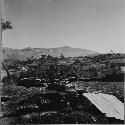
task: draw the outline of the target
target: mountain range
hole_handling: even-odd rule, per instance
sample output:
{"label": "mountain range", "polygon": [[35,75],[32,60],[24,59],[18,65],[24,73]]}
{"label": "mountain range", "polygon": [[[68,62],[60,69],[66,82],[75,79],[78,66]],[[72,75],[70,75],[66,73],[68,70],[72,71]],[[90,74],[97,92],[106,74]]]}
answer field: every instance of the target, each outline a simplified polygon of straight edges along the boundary
{"label": "mountain range", "polygon": [[42,54],[43,55],[50,55],[56,57],[56,56],[58,57],[62,54],[66,57],[75,57],[82,56],[95,55],[100,54],[97,52],[88,50],[79,48],[72,48],[68,46],[63,46],[65,47],[51,48],[33,48],[29,47],[22,49],[16,49],[4,47],[2,50],[3,59],[18,60],[26,60],[26,59],[31,57],[33,56],[35,58],[40,58]]}

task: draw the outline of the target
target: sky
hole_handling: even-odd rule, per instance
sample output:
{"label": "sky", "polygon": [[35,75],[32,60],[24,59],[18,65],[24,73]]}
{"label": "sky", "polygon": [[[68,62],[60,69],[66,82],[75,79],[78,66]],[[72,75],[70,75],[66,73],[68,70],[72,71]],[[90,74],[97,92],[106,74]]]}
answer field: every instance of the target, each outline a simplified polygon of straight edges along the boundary
{"label": "sky", "polygon": [[8,30],[3,32],[3,43],[5,47],[16,48],[22,49],[27,47],[40,48],[53,48],[65,46],[69,46],[73,48],[81,48],[90,50],[103,53],[112,51],[117,52],[125,52],[124,39],[124,8],[125,10],[124,4],[124,0],[3,0],[3,18],[12,22],[13,30]]}

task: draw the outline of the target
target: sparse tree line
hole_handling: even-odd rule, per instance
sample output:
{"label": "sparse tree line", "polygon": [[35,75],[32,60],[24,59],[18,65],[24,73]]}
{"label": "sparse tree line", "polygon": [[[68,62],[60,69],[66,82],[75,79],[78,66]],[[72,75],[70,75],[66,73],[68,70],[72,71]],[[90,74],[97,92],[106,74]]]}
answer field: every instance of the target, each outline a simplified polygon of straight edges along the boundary
{"label": "sparse tree line", "polygon": [[[117,81],[124,81],[124,73],[122,72],[121,71],[120,67],[125,65],[124,64],[124,63],[117,62],[113,62],[105,61],[102,66],[99,66],[99,64],[96,65],[96,67],[91,64],[93,63],[86,63],[84,57],[82,62],[79,58],[71,59],[73,59],[73,63],[69,65],[65,64],[59,64],[59,61],[62,60],[67,60],[69,59],[61,55],[61,57],[53,57],[49,55],[47,56],[42,54],[40,59],[32,58],[34,57],[28,58],[26,59],[28,60],[20,61],[18,60],[7,66],[9,70],[10,69],[15,69],[15,73],[17,69],[18,70],[19,67],[23,66],[27,68],[27,71],[25,72],[20,72],[20,76],[19,74],[16,79],[16,72],[13,77],[13,75],[12,74],[13,80],[17,83],[21,78],[28,77],[37,77],[41,79],[45,79],[50,81],[50,82],[55,80],[53,79],[59,79],[59,81],[61,81],[65,79],[71,77],[76,77],[74,78],[78,79],[78,74],[79,74],[80,79],[86,79],[90,81],[112,81],[110,82]],[[88,60],[96,60],[96,58],[92,57],[92,58]],[[80,68],[79,73],[78,73],[77,73],[79,65],[80,65]],[[35,67],[32,67],[32,65],[34,62]],[[96,56],[99,58],[101,58],[101,56]],[[106,57],[104,54],[102,57]],[[5,62],[7,62],[6,60]],[[30,65],[31,63],[31,67]]]}

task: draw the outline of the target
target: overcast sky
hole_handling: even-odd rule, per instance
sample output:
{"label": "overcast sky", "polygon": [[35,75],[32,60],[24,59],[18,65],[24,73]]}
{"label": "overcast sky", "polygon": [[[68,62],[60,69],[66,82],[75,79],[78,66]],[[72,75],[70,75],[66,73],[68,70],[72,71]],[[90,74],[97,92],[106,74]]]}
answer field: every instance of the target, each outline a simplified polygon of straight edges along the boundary
{"label": "overcast sky", "polygon": [[14,48],[23,48],[27,47],[44,48],[52,48],[64,46],[69,46],[75,48],[81,48],[95,51],[100,52],[109,52],[111,49],[115,52],[125,52],[124,41],[124,4],[124,0],[3,0],[3,18],[7,19],[11,21],[13,26],[13,30],[4,31],[3,36],[3,40],[4,46]]}

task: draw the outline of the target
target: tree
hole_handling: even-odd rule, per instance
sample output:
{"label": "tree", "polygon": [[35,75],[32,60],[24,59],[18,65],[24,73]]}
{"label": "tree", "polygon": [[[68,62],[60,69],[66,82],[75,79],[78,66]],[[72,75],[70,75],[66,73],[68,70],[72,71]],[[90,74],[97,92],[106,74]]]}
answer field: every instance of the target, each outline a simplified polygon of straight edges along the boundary
{"label": "tree", "polygon": [[[2,62],[2,31],[6,30],[7,29],[12,29],[12,25],[11,25],[10,21],[6,21],[1,18],[0,17],[0,61]],[[2,81],[0,78],[0,94],[1,92],[1,85]],[[2,64],[1,62],[0,65],[0,72],[2,69]],[[2,17],[2,12],[0,16],[1,17]],[[0,98],[0,103],[1,101],[1,96]],[[0,112],[0,117],[2,115]],[[2,10],[1,8],[0,12]],[[1,113],[1,108],[0,111]],[[2,9],[2,6],[1,7]],[[10,79],[10,81],[11,81],[11,80]],[[13,86],[13,83],[12,84]]]}
{"label": "tree", "polygon": [[46,55],[41,55],[41,59],[44,60],[46,57]]}
{"label": "tree", "polygon": [[64,55],[62,53],[60,57],[62,58],[60,59],[64,59]]}
{"label": "tree", "polygon": [[2,19],[2,31],[9,29],[12,29],[12,26],[10,21],[6,21]]}
{"label": "tree", "polygon": [[[0,32],[5,30],[8,29],[12,29],[12,26],[10,21],[6,21],[2,19],[1,20],[1,30],[0,28],[1,31]],[[2,42],[1,40],[0,46],[1,50],[0,49],[0,53],[2,53]],[[2,61],[2,55],[0,55],[0,60]],[[2,64],[0,64],[1,66],[0,67],[2,67]],[[2,33],[0,34],[2,35]],[[1,36],[1,37],[2,37],[3,36]],[[0,37],[0,39],[1,39],[1,38]],[[4,62],[2,62],[2,63],[3,63]],[[0,68],[0,70],[1,70],[1,69]]]}
{"label": "tree", "polygon": [[52,60],[52,56],[48,55],[47,54],[47,58],[46,56],[47,60],[51,61],[49,60]]}

